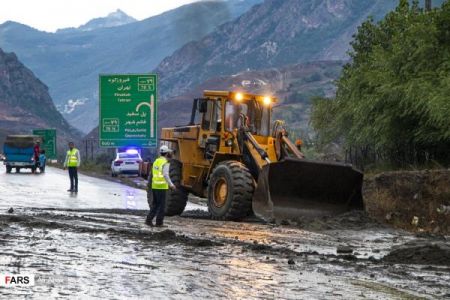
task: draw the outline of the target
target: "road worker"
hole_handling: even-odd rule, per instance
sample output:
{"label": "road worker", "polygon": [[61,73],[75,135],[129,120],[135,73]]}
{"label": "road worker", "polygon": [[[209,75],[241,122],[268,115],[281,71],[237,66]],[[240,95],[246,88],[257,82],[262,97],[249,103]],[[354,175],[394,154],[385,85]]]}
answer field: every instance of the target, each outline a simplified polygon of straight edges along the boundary
{"label": "road worker", "polygon": [[80,165],[81,161],[80,154],[79,150],[74,147],[74,143],[72,142],[68,142],[69,149],[67,152],[64,164],[64,171],[67,167],[69,173],[70,183],[70,189],[67,191],[77,193],[78,191],[78,169]]}
{"label": "road worker", "polygon": [[156,215],[156,221],[155,225],[158,227],[164,226],[163,225],[165,213],[165,208],[166,194],[168,189],[175,190],[177,189],[171,180],[169,174],[170,163],[169,161],[172,156],[172,150],[166,145],[162,145],[160,148],[160,155],[154,162],[152,168],[151,185],[153,200],[150,210],[145,223],[150,226],[153,226],[153,219]]}

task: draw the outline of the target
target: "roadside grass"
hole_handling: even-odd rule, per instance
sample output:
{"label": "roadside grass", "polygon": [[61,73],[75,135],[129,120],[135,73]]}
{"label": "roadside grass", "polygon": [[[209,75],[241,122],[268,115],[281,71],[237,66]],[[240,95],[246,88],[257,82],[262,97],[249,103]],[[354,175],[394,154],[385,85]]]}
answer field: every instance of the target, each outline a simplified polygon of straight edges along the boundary
{"label": "roadside grass", "polygon": [[80,172],[91,173],[95,173],[103,175],[110,175],[111,171],[110,166],[104,163],[97,163],[96,161],[90,160],[86,160],[81,164],[80,168]]}

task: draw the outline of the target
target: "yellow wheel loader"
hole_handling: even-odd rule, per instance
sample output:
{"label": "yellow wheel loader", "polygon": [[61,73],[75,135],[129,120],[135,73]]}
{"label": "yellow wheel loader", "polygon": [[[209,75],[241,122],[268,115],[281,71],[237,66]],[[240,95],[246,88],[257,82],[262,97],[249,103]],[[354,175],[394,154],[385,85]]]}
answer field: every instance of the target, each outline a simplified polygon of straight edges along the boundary
{"label": "yellow wheel loader", "polygon": [[175,151],[170,166],[170,175],[178,190],[169,191],[166,200],[166,215],[178,215],[182,213],[186,205],[188,193],[208,198],[208,211],[214,219],[225,220],[239,220],[253,213],[257,216],[269,222],[339,213],[352,209],[363,209],[361,191],[363,174],[347,164],[319,162],[305,159],[303,154],[299,150],[288,138],[288,134],[281,121],[271,122],[272,108],[277,102],[277,98],[239,92],[217,91],[205,91],[203,97],[194,100],[190,125],[162,129],[161,142]]}

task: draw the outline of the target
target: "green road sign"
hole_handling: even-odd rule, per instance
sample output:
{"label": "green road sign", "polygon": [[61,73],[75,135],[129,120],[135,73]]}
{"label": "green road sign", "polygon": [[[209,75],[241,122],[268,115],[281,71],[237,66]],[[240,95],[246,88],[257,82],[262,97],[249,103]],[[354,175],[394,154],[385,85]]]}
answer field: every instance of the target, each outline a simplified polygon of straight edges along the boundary
{"label": "green road sign", "polygon": [[129,146],[140,147],[156,147],[157,143],[157,78],[155,74],[139,74],[121,75],[100,75],[99,82],[99,97],[100,101],[99,118],[99,138],[101,147],[125,147]]}
{"label": "green road sign", "polygon": [[48,160],[49,159],[57,159],[56,134],[56,129],[35,129],[37,130],[33,130],[33,135],[37,135],[42,137],[43,142],[40,149],[44,149],[46,153],[45,154]]}

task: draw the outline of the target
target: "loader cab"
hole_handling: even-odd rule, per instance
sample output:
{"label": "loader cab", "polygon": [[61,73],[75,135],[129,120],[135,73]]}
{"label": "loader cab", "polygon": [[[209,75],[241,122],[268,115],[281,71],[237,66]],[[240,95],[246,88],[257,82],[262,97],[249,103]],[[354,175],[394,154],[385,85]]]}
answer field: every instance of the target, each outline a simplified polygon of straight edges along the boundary
{"label": "loader cab", "polygon": [[209,160],[214,157],[214,153],[218,151],[220,147],[220,140],[222,128],[221,127],[222,107],[222,103],[221,98],[210,98],[206,97],[198,100],[198,110],[201,116],[198,144],[199,142],[199,147],[205,149],[204,154],[204,158]]}
{"label": "loader cab", "polygon": [[240,92],[232,95],[232,97],[226,101],[224,113],[224,128],[226,132],[232,132],[243,127],[247,128],[253,135],[268,137],[270,134],[271,104],[267,101],[266,103],[258,100],[253,94],[247,98],[243,98],[246,96],[240,96]]}
{"label": "loader cab", "polygon": [[271,134],[270,130],[271,108],[276,99],[271,97],[235,92],[209,91],[205,91],[203,98],[197,100],[194,106],[192,120],[194,117],[194,110],[199,112],[200,117],[199,132],[199,137],[198,141],[199,147],[205,149],[205,159],[211,160],[217,151],[221,150],[229,153],[233,152],[232,147],[227,147],[226,141],[230,139],[230,136],[236,137],[239,129],[244,128],[257,137],[267,138]]}
{"label": "loader cab", "polygon": [[205,91],[205,98],[198,99],[197,107],[201,117],[201,130],[205,132],[216,133],[231,132],[244,126],[248,128],[253,135],[270,136],[271,109],[276,100],[275,98],[250,94],[229,92]]}

